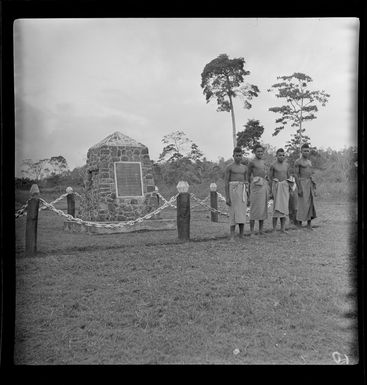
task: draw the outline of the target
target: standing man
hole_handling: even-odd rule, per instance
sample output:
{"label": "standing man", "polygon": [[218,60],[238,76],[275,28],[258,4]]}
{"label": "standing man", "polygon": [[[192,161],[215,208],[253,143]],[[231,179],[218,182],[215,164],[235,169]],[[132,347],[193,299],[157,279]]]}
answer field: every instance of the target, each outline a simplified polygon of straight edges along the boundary
{"label": "standing man", "polygon": [[249,162],[248,171],[248,180],[250,184],[250,236],[253,236],[255,223],[255,219],[259,221],[259,234],[263,236],[263,222],[268,216],[268,208],[267,206],[269,194],[269,188],[267,180],[265,179],[266,173],[264,160],[262,159],[264,152],[264,148],[258,143],[254,148],[255,158]]}
{"label": "standing man", "polygon": [[232,164],[228,165],[225,171],[225,185],[226,203],[229,207],[230,233],[230,240],[233,241],[235,234],[235,227],[237,223],[239,226],[239,237],[243,239],[244,225],[246,221],[247,201],[247,174],[248,170],[247,165],[241,164],[242,158],[242,151],[241,147],[234,147],[233,154],[234,161]]}
{"label": "standing man", "polygon": [[298,199],[296,219],[297,219],[299,228],[302,227],[302,221],[307,221],[307,229],[312,231],[311,220],[316,218],[316,211],[314,205],[314,200],[316,185],[312,178],[312,167],[310,159],[309,161],[310,153],[310,149],[308,144],[303,144],[301,148],[301,157],[295,161],[295,174],[298,191]]}
{"label": "standing man", "polygon": [[285,158],[285,154],[283,149],[279,148],[276,152],[276,160],[271,166],[269,172],[269,180],[271,191],[271,195],[273,198],[273,227],[272,231],[274,232],[276,229],[277,219],[280,218],[281,229],[281,233],[286,233],[285,229],[285,225],[286,217],[289,213],[290,180],[288,180],[290,176],[289,173],[289,166]]}

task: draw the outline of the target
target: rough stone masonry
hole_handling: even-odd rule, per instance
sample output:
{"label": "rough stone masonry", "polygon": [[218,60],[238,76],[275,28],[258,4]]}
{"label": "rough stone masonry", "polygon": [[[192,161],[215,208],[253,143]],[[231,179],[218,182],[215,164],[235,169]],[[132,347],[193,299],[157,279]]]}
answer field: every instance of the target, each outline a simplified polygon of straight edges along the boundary
{"label": "rough stone masonry", "polygon": [[[148,148],[144,145],[125,135],[120,132],[115,132],[90,148],[87,153],[86,172],[84,180],[84,192],[80,208],[80,217],[85,220],[94,221],[126,221],[135,219],[144,215],[154,210],[158,205],[157,197],[155,193],[155,185],[153,175],[152,163],[149,156]],[[141,192],[135,196],[124,196],[118,195],[117,184],[121,182],[121,177],[116,181],[116,167],[120,165],[120,162],[126,162],[121,165],[127,165],[128,162],[137,162],[141,164],[134,163],[136,169],[141,170]]]}

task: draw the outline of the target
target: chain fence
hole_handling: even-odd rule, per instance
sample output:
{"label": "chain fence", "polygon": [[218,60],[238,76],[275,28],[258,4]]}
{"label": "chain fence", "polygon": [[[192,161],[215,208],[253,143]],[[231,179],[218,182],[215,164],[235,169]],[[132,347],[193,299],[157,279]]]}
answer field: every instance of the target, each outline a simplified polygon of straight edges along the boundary
{"label": "chain fence", "polygon": [[66,214],[61,210],[56,209],[53,205],[40,198],[40,203],[44,205],[47,208],[59,215],[65,218],[69,221],[91,227],[103,228],[112,229],[121,228],[125,226],[131,226],[137,224],[135,223],[140,223],[147,219],[150,219],[151,217],[156,215],[171,204],[177,198],[178,194],[174,195],[176,196],[171,197],[169,201],[167,201],[161,206],[155,210],[149,213],[142,217],[140,217],[134,220],[127,221],[111,224],[112,223],[97,222],[87,221],[80,218],[76,218],[70,215],[71,214]]}
{"label": "chain fence", "polygon": [[[28,206],[29,198],[24,205],[19,209],[17,210],[15,214],[15,218],[18,218],[24,215],[26,215],[26,209]],[[62,194],[62,195],[53,201],[48,204],[54,205],[69,195],[68,191],[67,193]],[[78,198],[82,198],[82,197],[78,192],[74,192],[72,193],[78,197]],[[39,211],[47,209],[46,208],[46,206],[42,205],[39,209]]]}
{"label": "chain fence", "polygon": [[[109,229],[120,228],[126,226],[131,226],[142,222],[146,219],[148,219],[158,214],[167,207],[172,207],[177,209],[177,206],[173,203],[179,194],[174,195],[168,200],[157,191],[155,192],[164,203],[155,210],[142,217],[133,220],[121,222],[115,224],[100,222],[87,221],[80,218],[73,217],[72,215],[64,213],[64,211],[55,208],[54,205],[66,197],[69,193],[62,194],[60,197],[49,203],[39,197],[41,206],[38,211],[48,209],[65,218],[69,221],[91,227],[92,226],[99,228],[105,228]],[[192,193],[189,195],[196,203],[190,208],[193,208],[201,206],[210,211],[227,217],[230,215],[226,212],[213,208],[205,202],[209,199],[209,196],[201,200]],[[26,213],[26,208],[27,210],[29,199],[15,214],[15,219],[27,214]],[[225,198],[221,193],[217,192],[217,195],[222,202],[226,202]],[[270,208],[274,201],[269,200],[268,204],[268,208]],[[76,192],[72,193],[81,198],[80,194]],[[246,214],[248,217],[250,209],[248,207]]]}

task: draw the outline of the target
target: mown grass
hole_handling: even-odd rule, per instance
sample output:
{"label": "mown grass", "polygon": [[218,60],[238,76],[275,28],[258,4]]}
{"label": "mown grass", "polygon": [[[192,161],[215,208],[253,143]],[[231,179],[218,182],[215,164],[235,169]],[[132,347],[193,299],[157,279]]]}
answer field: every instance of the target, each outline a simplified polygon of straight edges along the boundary
{"label": "mown grass", "polygon": [[[62,231],[63,219],[52,212],[42,211],[39,216],[38,255],[32,258],[24,258],[24,216],[16,221],[17,289],[15,363],[20,364],[170,364],[176,363],[213,364],[333,364],[332,355],[334,351],[347,354],[352,363],[357,362],[357,335],[354,253],[356,212],[350,203],[316,201],[318,218],[314,220],[315,232],[297,231],[291,226],[288,235],[269,234],[231,243],[227,241],[228,225],[225,217],[220,217],[220,223],[211,223],[208,213],[198,210],[192,213],[190,242],[180,243],[175,230],[99,235],[68,233]],[[161,216],[175,218],[175,211],[167,209]],[[264,226],[270,228],[269,219]]]}

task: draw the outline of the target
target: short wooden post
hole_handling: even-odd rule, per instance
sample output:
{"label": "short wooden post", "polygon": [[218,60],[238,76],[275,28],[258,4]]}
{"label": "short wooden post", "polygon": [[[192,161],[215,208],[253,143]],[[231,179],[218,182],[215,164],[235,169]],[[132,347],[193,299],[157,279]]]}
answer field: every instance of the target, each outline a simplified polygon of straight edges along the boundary
{"label": "short wooden post", "polygon": [[31,198],[28,202],[27,209],[26,229],[25,236],[26,237],[25,242],[25,255],[26,257],[30,256],[34,256],[37,252],[37,226],[38,222],[39,202],[39,188],[35,183],[31,188],[30,192],[31,194]]}
{"label": "short wooden post", "polygon": [[177,186],[179,194],[176,199],[177,203],[177,221],[178,239],[181,240],[186,241],[190,239],[190,195],[188,191],[189,186],[187,182],[183,181],[180,181]]}
{"label": "short wooden post", "polygon": [[[211,183],[210,186],[210,207],[216,210],[218,209],[218,202],[217,186],[215,183]],[[218,212],[215,212],[211,211],[211,221],[214,222],[218,222]]]}
{"label": "short wooden post", "polygon": [[72,188],[70,187],[69,186],[66,190],[67,194],[67,214],[72,215],[70,216],[75,217],[75,196]]}

